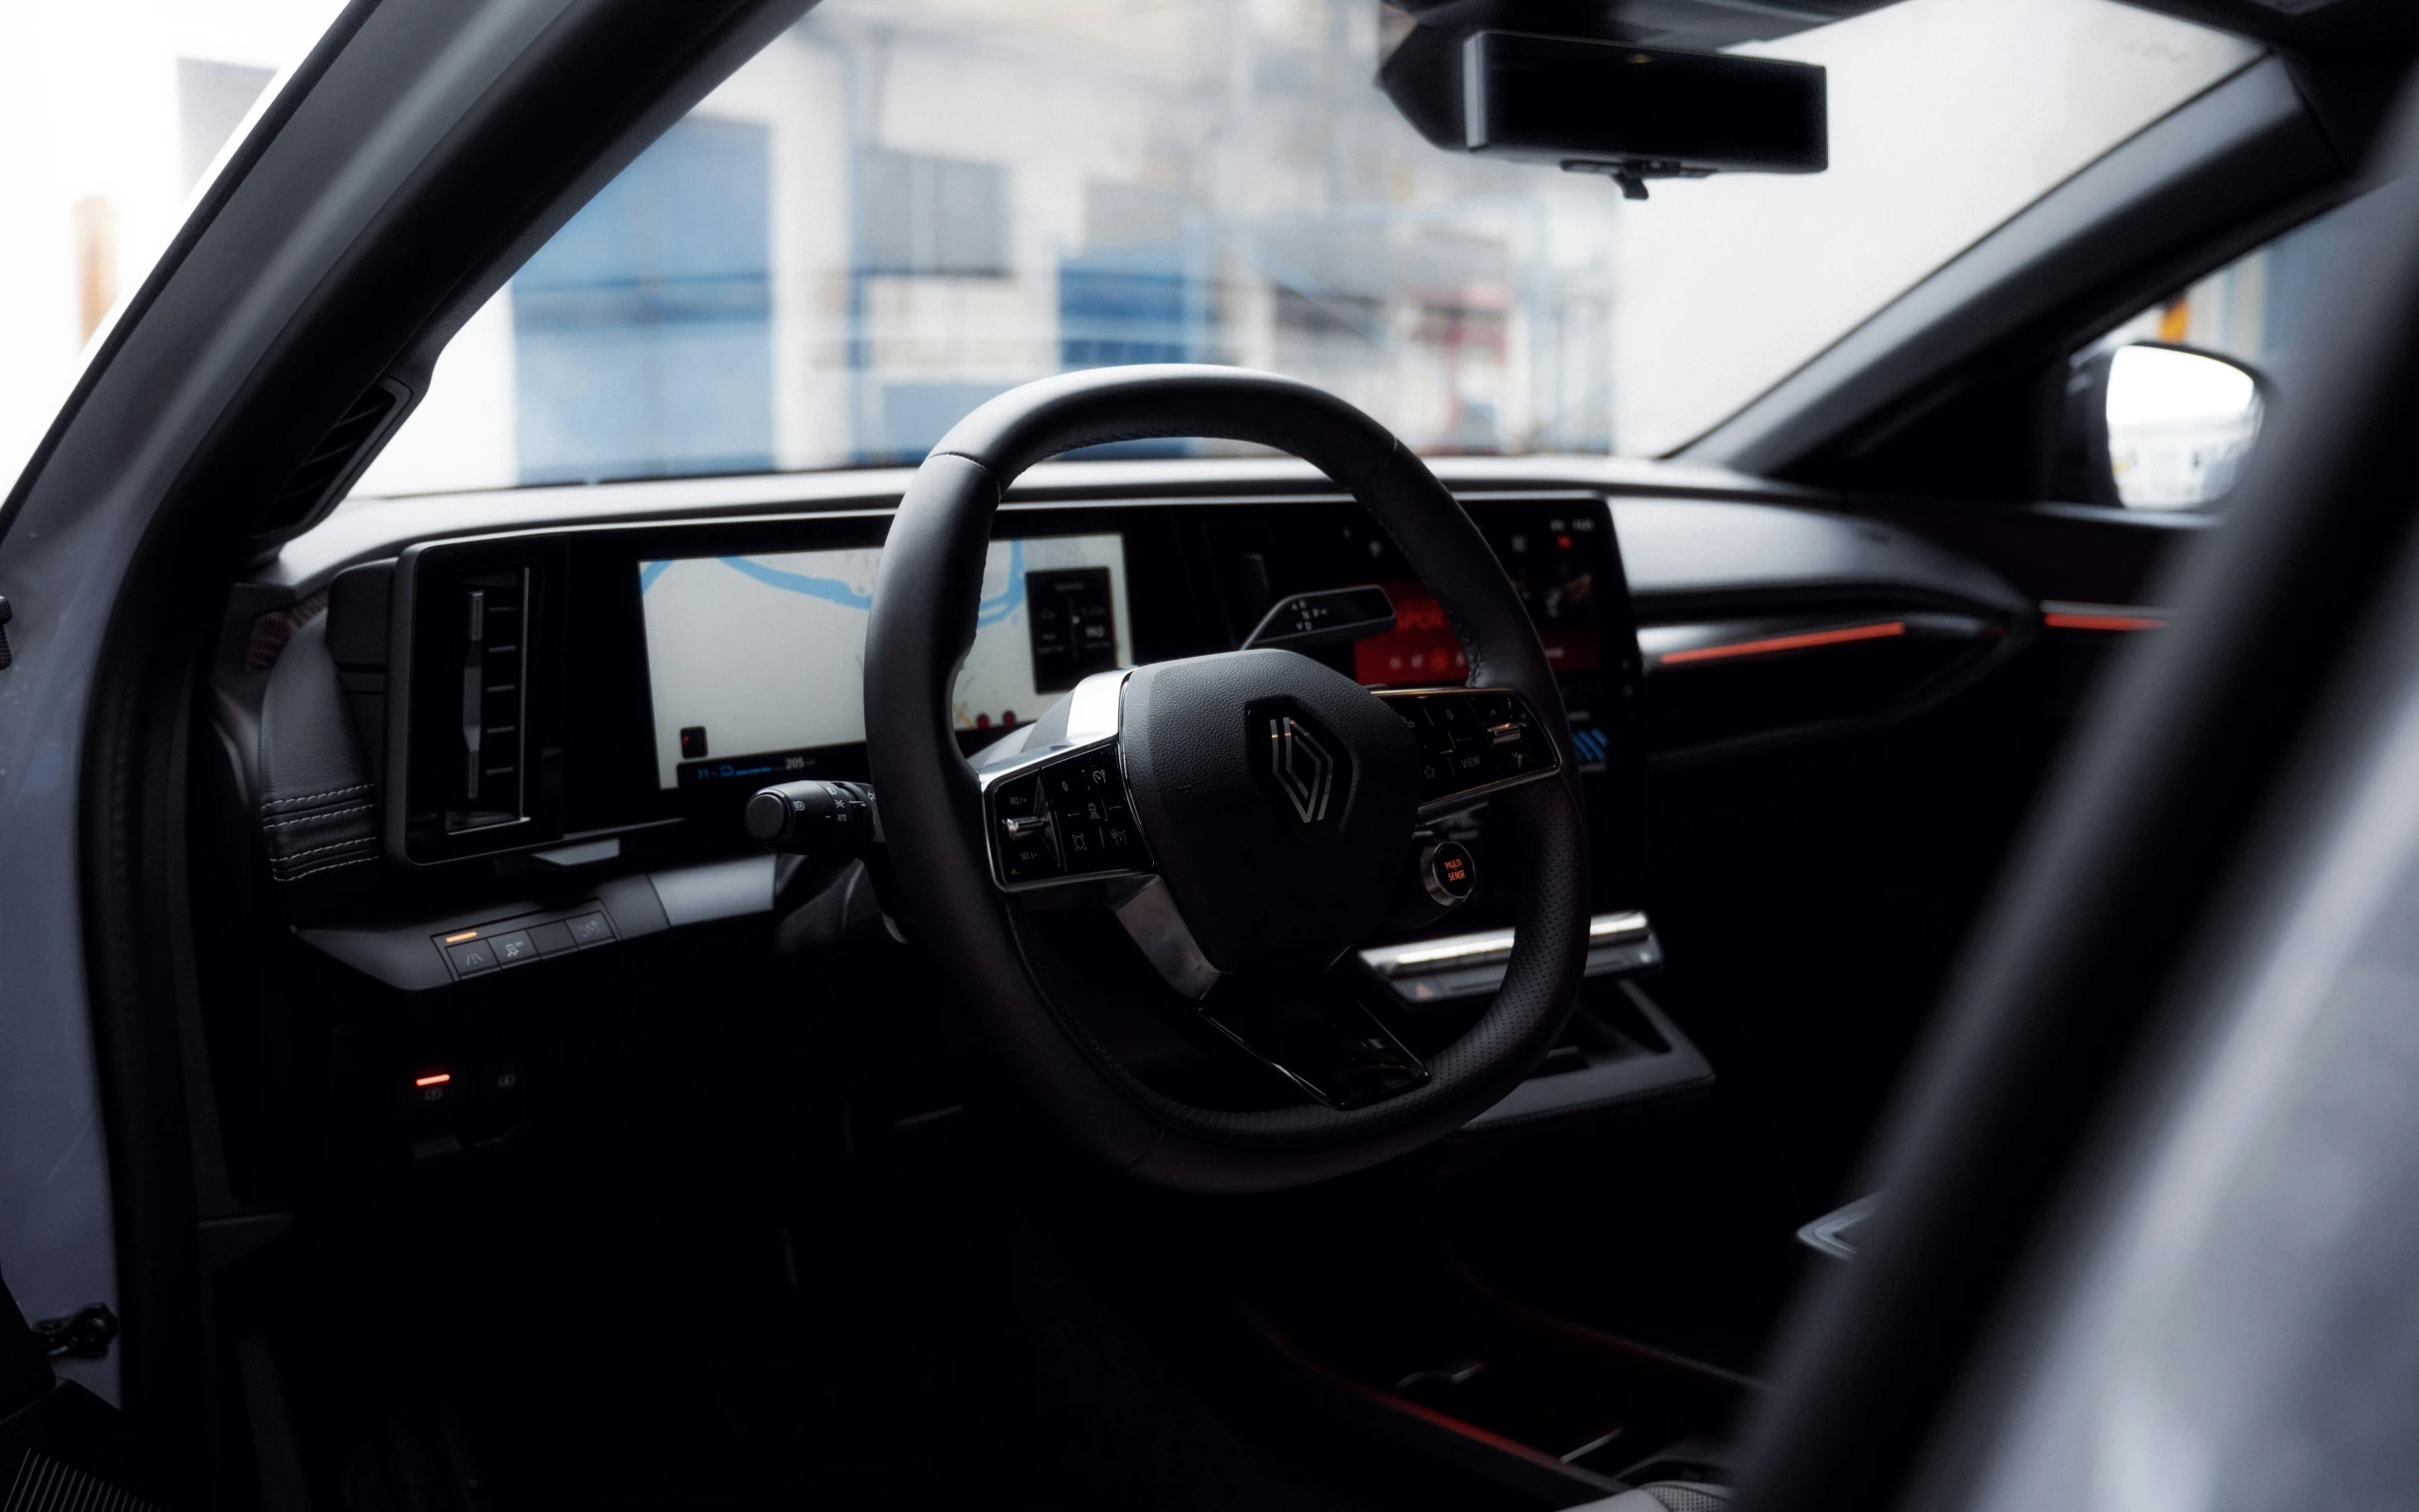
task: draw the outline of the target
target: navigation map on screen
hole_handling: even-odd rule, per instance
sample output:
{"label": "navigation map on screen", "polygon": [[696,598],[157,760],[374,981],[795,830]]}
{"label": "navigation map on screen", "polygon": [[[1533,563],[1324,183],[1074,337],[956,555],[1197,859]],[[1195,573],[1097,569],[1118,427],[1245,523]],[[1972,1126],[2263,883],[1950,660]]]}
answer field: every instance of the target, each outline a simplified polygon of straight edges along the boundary
{"label": "navigation map on screen", "polygon": [[[862,678],[866,624],[879,547],[749,556],[655,560],[639,564],[660,783],[667,788],[723,781],[758,783],[808,770],[805,753],[864,740]],[[1101,534],[992,542],[987,555],[975,640],[953,694],[953,714],[960,730],[1007,728],[1033,720],[1085,675],[1130,664],[1123,538]]]}

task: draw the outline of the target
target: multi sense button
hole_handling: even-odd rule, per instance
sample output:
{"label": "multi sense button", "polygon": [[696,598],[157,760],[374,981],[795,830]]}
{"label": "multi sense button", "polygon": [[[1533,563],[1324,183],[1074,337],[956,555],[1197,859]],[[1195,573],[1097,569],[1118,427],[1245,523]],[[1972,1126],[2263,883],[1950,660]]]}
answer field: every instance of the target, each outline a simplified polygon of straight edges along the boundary
{"label": "multi sense button", "polygon": [[527,930],[514,930],[495,936],[491,943],[498,963],[504,966],[514,966],[528,963],[539,958],[537,949]]}

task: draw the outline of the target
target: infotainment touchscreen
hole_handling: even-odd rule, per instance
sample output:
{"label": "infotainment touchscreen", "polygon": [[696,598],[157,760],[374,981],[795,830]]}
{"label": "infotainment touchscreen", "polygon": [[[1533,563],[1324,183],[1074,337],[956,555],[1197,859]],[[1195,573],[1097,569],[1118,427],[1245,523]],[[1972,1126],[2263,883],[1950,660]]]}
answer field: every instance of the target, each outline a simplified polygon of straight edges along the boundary
{"label": "infotainment touchscreen", "polygon": [[[807,767],[807,752],[864,741],[861,664],[879,548],[645,561],[638,568],[650,676],[659,780],[666,789],[728,781],[762,782]],[[1131,646],[1123,540],[1117,533],[994,541],[987,556],[975,641],[954,688],[953,711],[960,730],[1003,728],[1031,721],[1087,674],[1129,664]]]}

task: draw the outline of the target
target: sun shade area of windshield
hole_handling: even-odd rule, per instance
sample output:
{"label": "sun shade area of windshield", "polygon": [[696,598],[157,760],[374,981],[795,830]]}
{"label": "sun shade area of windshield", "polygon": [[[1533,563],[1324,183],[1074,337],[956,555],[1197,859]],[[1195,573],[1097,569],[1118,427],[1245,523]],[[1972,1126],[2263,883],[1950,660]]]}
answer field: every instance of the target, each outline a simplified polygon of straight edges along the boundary
{"label": "sun shade area of windshield", "polygon": [[[1829,166],[1818,173],[1663,181],[1640,204],[1603,176],[1438,151],[1401,117],[1376,82],[1406,23],[1366,0],[1188,0],[1031,7],[1000,0],[827,0],[744,67],[590,201],[454,340],[424,401],[355,491],[375,494],[913,461],[973,406],[1027,379],[1061,370],[1169,360],[1231,364],[1294,376],[1347,397],[1426,454],[1663,454],[1700,434],[2053,184],[2251,59],[2249,43],[2105,0],[1911,0],[1737,53],[1817,64],[1828,74]],[[0,353],[10,384],[52,387],[115,294],[141,280],[135,223],[171,219],[176,196],[242,114],[215,58],[240,55],[275,4],[216,6],[160,45],[179,55],[118,78],[96,54],[103,95],[130,104],[172,76],[183,135],[161,128],[156,213],[130,187],[96,208],[70,183],[37,185],[63,228],[117,215],[114,249],[95,230],[0,295],[57,338]],[[1094,450],[1098,455],[1202,454],[1217,444],[1156,440]],[[13,170],[57,176],[69,167],[30,153]]]}

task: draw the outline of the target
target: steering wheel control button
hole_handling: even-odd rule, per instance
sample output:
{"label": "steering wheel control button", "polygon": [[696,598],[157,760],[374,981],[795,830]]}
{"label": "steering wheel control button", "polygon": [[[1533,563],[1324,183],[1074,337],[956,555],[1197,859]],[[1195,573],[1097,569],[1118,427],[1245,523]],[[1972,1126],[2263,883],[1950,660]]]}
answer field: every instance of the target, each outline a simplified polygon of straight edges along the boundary
{"label": "steering wheel control button", "polygon": [[1003,823],[1042,822],[1039,803],[1040,783],[1038,775],[1021,775],[1004,780],[992,790],[992,804]]}
{"label": "steering wheel control button", "polygon": [[1041,806],[1042,778],[1039,773],[1025,772],[1003,779],[990,788],[984,796],[992,818],[991,846],[1000,880],[1010,886],[1058,879],[1064,874],[1053,836],[1051,819]]}
{"label": "steering wheel control button", "polygon": [[574,940],[584,949],[611,943],[616,937],[608,916],[600,911],[582,914],[565,921]]}
{"label": "steering wheel control button", "polygon": [[1475,859],[1466,846],[1456,841],[1443,841],[1426,846],[1421,859],[1422,882],[1428,895],[1438,904],[1448,908],[1456,906],[1471,896],[1476,886]]}
{"label": "steering wheel control button", "polygon": [[1150,865],[1150,852],[1142,841],[1114,739],[1069,752],[1043,751],[1010,767],[1004,774],[986,776],[984,798],[995,877],[1001,886],[1013,888],[1142,871]]}
{"label": "steering wheel control button", "polygon": [[1440,812],[1500,788],[1558,771],[1560,762],[1529,706],[1514,692],[1489,689],[1435,689],[1378,694],[1410,726],[1419,755],[1420,800],[1423,815]]}
{"label": "steering wheel control button", "polygon": [[1040,773],[1041,795],[1066,876],[1137,869],[1146,859],[1127,798],[1123,777],[1113,748],[1104,747],[1050,762]]}
{"label": "steering wheel control button", "polygon": [[448,958],[457,978],[480,974],[498,969],[496,953],[489,941],[482,938],[452,945],[446,947]]}
{"label": "steering wheel control button", "polygon": [[1063,874],[1057,852],[1046,832],[1016,840],[1006,841],[999,847],[1002,875],[1011,884],[1057,879]]}

